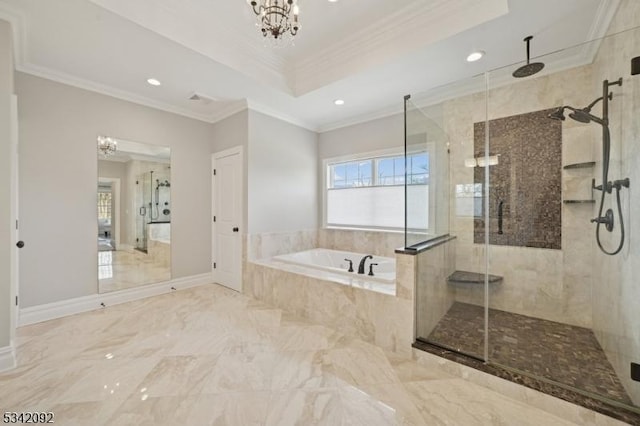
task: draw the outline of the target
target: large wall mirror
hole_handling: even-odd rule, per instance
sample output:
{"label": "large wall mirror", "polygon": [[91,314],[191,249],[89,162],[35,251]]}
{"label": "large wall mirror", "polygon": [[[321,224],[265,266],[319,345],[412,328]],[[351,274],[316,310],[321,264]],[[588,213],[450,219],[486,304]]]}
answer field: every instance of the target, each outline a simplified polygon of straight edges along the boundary
{"label": "large wall mirror", "polygon": [[100,136],[98,142],[97,219],[98,223],[98,292],[102,293],[130,288],[171,279],[171,212],[172,208],[171,183],[170,148]]}

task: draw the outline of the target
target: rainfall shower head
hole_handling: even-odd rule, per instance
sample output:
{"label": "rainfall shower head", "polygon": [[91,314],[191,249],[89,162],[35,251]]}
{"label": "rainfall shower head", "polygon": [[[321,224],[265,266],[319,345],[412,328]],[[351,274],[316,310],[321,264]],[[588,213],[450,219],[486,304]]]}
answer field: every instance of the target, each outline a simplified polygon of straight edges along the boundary
{"label": "rainfall shower head", "polygon": [[516,78],[522,78],[530,76],[536,74],[544,68],[545,64],[541,62],[530,63],[530,42],[533,38],[533,36],[528,36],[523,39],[526,43],[527,61],[526,65],[524,65],[515,70],[512,75]]}

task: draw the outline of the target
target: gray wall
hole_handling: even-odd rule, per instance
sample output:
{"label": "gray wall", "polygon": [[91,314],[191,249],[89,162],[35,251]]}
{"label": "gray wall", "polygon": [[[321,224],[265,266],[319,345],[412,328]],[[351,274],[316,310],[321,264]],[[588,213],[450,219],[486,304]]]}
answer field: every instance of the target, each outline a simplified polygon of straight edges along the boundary
{"label": "gray wall", "polygon": [[249,111],[248,156],[248,233],[255,234],[269,232],[281,232],[314,229],[318,227],[318,195],[317,191],[318,137],[316,133],[254,111]]}
{"label": "gray wall", "polygon": [[11,99],[14,92],[11,25],[7,22],[0,20],[0,240],[3,244],[0,244],[0,348],[9,346],[10,342],[11,282],[11,273],[12,269],[11,256],[14,242],[11,237],[11,162]]}
{"label": "gray wall", "polygon": [[16,90],[19,98],[21,238],[27,243],[21,254],[20,268],[22,307],[28,307],[97,293],[96,192],[97,165],[96,156],[96,137],[101,134],[123,139],[172,147],[172,193],[173,203],[172,274],[174,278],[203,273],[210,271],[210,158],[213,127],[209,124],[21,73],[16,73]]}
{"label": "gray wall", "polygon": [[319,159],[321,160],[334,157],[392,148],[404,149],[404,123],[402,114],[395,115],[326,132],[319,135]]}
{"label": "gray wall", "polygon": [[248,118],[249,114],[248,110],[244,110],[214,124],[213,127],[213,136],[211,144],[211,152],[215,153],[239,146],[243,147],[243,171],[242,175],[243,185],[243,212],[242,233],[246,234],[248,219],[247,215],[248,197],[248,178],[247,174],[248,156]]}

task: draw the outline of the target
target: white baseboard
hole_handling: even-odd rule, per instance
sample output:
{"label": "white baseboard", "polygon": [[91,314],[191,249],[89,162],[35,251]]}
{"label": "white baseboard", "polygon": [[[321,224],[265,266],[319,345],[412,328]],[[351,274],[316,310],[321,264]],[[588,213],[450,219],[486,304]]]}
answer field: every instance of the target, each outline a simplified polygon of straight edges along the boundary
{"label": "white baseboard", "polygon": [[0,347],[0,372],[11,369],[15,368],[16,366],[15,350],[13,346],[8,346],[4,347]]}
{"label": "white baseboard", "polygon": [[18,326],[23,326],[84,312],[100,309],[104,307],[141,299],[201,285],[213,283],[211,272],[197,275],[173,279],[165,282],[154,284],[102,294],[97,294],[56,302],[20,309]]}

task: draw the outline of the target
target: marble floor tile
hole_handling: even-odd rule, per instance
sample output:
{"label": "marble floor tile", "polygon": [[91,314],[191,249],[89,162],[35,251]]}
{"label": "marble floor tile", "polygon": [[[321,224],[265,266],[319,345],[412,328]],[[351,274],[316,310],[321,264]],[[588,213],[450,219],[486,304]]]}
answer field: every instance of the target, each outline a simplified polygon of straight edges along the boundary
{"label": "marble floor tile", "polygon": [[117,251],[98,251],[98,260],[99,292],[102,293],[136,287],[145,284],[157,282],[167,281],[171,279],[171,272],[169,263],[156,259],[148,254],[135,250],[119,250]]}
{"label": "marble floor tile", "polygon": [[549,413],[431,367],[387,353],[377,346],[270,308],[251,298],[216,285],[206,285],[17,329],[18,368],[0,374],[0,408],[6,411],[54,411],[57,424],[72,425],[366,425],[566,425],[570,423]]}
{"label": "marble floor tile", "polygon": [[196,395],[202,393],[208,378],[215,369],[218,361],[218,356],[204,356],[188,355],[186,356],[168,356],[159,361],[139,385],[139,389],[151,397],[170,396],[185,396]]}
{"label": "marble floor tile", "polygon": [[322,425],[331,426],[343,424],[344,417],[342,404],[338,390],[334,388],[328,388],[324,389],[304,389],[280,392],[274,393],[269,402],[269,408],[265,423],[267,426],[294,425]]}

